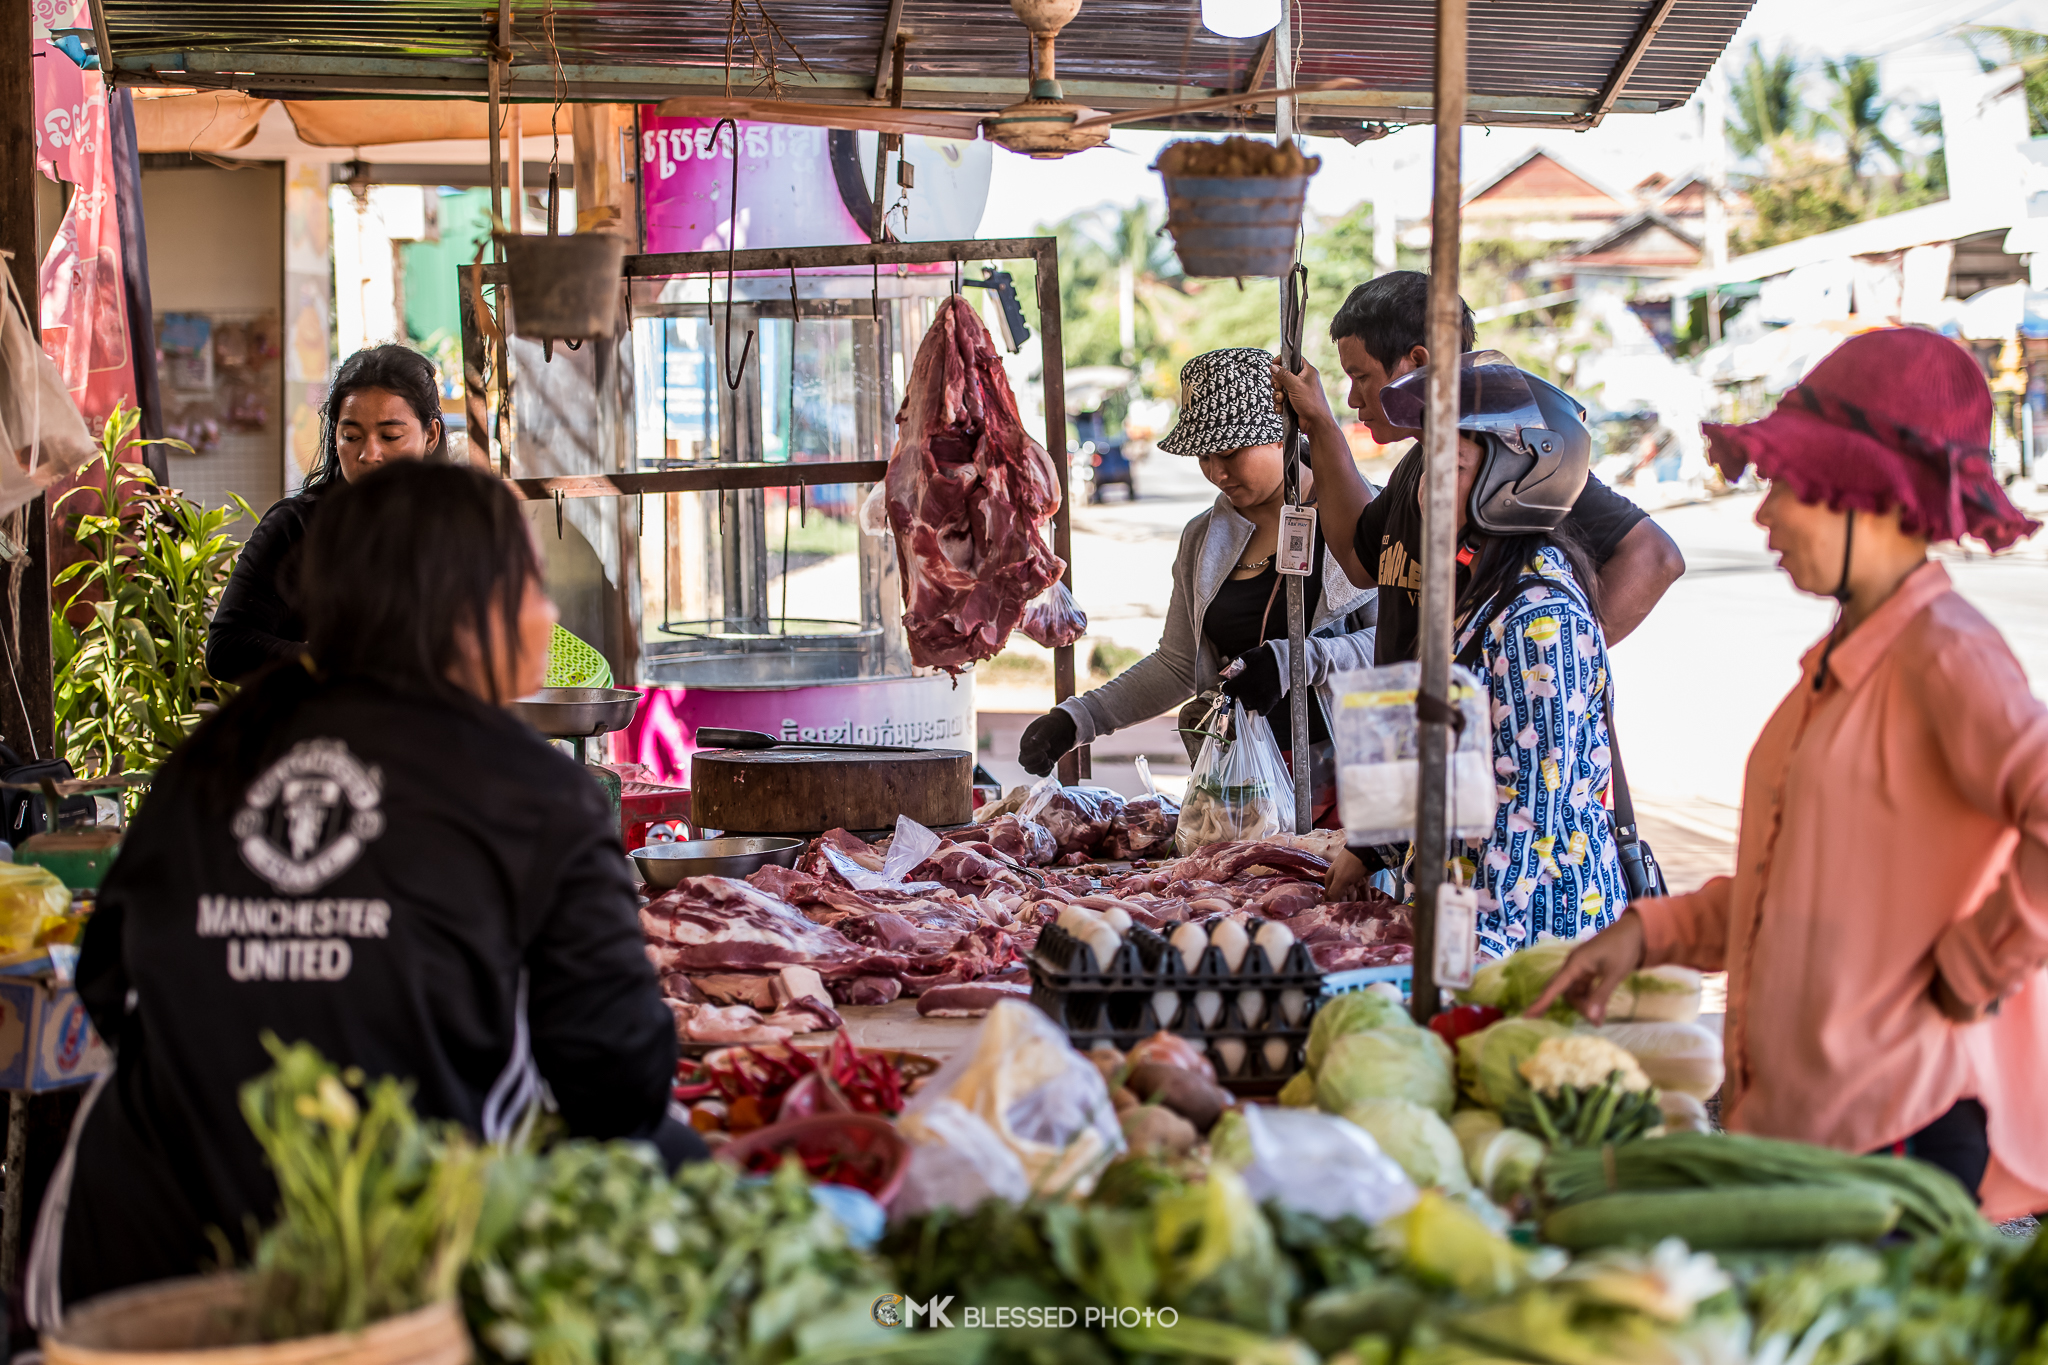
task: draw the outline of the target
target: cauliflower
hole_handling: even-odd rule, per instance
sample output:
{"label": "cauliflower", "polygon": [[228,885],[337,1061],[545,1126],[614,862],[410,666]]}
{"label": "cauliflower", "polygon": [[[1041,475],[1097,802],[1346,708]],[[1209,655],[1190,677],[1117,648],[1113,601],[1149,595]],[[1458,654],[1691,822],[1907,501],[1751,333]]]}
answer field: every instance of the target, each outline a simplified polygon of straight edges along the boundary
{"label": "cauliflower", "polygon": [[1626,1092],[1650,1090],[1650,1081],[1631,1054],[1603,1038],[1586,1034],[1571,1034],[1544,1040],[1519,1066],[1520,1074],[1536,1092],[1551,1098],[1565,1089],[1593,1089],[1604,1085],[1612,1072],[1621,1072],[1620,1088]]}

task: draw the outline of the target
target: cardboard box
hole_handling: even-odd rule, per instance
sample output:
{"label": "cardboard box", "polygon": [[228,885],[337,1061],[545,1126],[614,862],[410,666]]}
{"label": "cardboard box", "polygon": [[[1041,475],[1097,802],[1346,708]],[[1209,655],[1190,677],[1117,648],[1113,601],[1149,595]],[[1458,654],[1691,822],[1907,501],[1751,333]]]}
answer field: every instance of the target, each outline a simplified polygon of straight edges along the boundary
{"label": "cardboard box", "polygon": [[73,987],[40,977],[0,979],[0,1090],[38,1092],[60,1089],[85,1083],[112,1066],[112,1054],[96,1034]]}

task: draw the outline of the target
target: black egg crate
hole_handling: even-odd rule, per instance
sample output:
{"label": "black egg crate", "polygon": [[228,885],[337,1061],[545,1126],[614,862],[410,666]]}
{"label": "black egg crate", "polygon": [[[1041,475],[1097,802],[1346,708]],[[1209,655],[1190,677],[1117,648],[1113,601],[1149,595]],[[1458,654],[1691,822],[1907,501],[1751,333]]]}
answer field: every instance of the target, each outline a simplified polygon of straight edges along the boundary
{"label": "black egg crate", "polygon": [[[1269,1095],[1302,1068],[1305,1043],[1321,995],[1323,975],[1305,946],[1295,942],[1277,967],[1255,941],[1247,949],[1238,972],[1228,970],[1221,948],[1210,943],[1191,972],[1163,934],[1134,924],[1107,966],[1099,963],[1092,948],[1054,923],[1046,924],[1029,959],[1033,1002],[1063,1028],[1081,1051],[1105,1040],[1123,1051],[1163,1029],[1186,1038],[1207,1055],[1221,1084],[1241,1095]],[[1205,1027],[1196,997],[1205,992],[1217,992],[1222,1002]],[[1281,996],[1290,991],[1300,993],[1298,1015],[1290,1024],[1281,1008]],[[1255,1024],[1248,1022],[1246,993],[1255,993],[1262,1002]],[[1247,934],[1255,939],[1262,920],[1247,921]]]}

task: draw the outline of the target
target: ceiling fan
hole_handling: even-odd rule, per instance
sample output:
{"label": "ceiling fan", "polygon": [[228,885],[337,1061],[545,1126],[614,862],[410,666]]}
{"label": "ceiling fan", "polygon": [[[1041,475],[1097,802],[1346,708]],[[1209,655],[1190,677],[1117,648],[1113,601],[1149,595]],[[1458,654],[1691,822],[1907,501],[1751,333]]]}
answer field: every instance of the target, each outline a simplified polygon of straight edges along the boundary
{"label": "ceiling fan", "polygon": [[1113,125],[1330,90],[1361,88],[1362,82],[1347,77],[1278,90],[1262,90],[1106,114],[1066,100],[1056,75],[1054,47],[1058,32],[1078,14],[1083,0],[1011,0],[1012,8],[1030,32],[1036,45],[1034,82],[1027,98],[984,119],[983,134],[1001,147],[1039,159],[1055,159],[1104,144]]}
{"label": "ceiling fan", "polygon": [[1264,89],[1106,114],[1067,99],[1056,75],[1054,47],[1057,35],[1078,13],[1084,0],[1010,0],[1013,9],[1035,42],[1034,75],[1027,98],[988,115],[972,111],[811,102],[749,97],[685,96],[662,102],[659,114],[680,117],[742,117],[774,122],[968,139],[980,128],[988,140],[1011,151],[1038,159],[1056,159],[1105,144],[1114,125],[1171,117],[1177,114],[1258,103],[1324,91],[1362,88],[1362,82],[1348,77],[1278,89]]}

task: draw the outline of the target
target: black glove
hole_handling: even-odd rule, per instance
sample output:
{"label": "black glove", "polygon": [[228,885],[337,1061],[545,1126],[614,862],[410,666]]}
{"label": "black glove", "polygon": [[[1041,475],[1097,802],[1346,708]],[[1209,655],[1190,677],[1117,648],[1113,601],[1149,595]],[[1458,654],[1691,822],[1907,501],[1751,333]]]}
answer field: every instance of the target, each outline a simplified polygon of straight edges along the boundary
{"label": "black glove", "polygon": [[1032,722],[1019,741],[1018,762],[1033,776],[1043,776],[1050,772],[1059,759],[1074,747],[1077,731],[1073,718],[1064,710],[1054,709]]}
{"label": "black glove", "polygon": [[1236,676],[1223,682],[1222,690],[1225,695],[1243,704],[1247,709],[1263,716],[1271,713],[1282,699],[1285,685],[1281,676],[1276,651],[1265,644],[1239,657],[1242,667]]}

